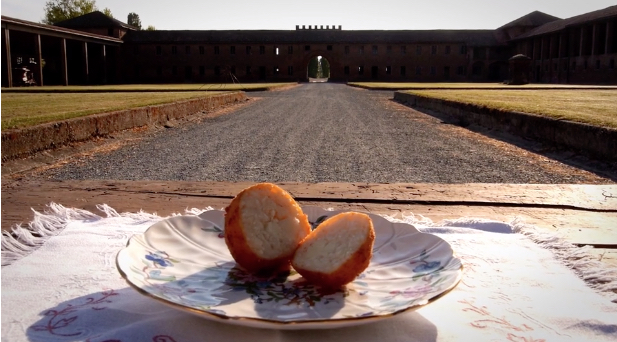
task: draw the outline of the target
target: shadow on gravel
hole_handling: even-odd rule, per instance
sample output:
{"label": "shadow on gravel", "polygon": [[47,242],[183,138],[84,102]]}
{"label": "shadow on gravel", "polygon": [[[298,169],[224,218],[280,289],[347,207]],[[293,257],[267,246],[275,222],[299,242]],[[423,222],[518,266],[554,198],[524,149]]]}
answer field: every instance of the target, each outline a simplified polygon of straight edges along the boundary
{"label": "shadow on gravel", "polygon": [[[599,176],[607,178],[614,182],[617,182],[617,162],[607,162],[593,158],[580,152],[561,146],[514,135],[510,133],[500,130],[473,124],[466,120],[454,117],[445,113],[430,110],[422,108],[415,108],[402,104],[404,105],[417,111],[434,117],[442,121],[442,124],[458,126],[493,139],[499,140],[513,145],[535,154],[554,160],[567,165],[593,173]],[[397,100],[391,99],[390,101],[400,104]]]}

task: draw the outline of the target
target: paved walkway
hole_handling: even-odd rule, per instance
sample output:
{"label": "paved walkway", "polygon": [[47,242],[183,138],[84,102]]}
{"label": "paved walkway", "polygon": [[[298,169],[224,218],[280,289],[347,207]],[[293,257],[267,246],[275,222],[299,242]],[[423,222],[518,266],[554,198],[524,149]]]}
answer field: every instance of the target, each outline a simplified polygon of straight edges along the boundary
{"label": "paved walkway", "polygon": [[475,183],[605,183],[611,181],[513,146],[441,121],[392,101],[392,91],[371,91],[330,83],[308,83],[288,90],[248,94],[261,99],[228,114],[165,130],[107,154],[99,155],[50,171],[49,175],[54,179],[172,180],[211,181],[229,181],[366,182]]}

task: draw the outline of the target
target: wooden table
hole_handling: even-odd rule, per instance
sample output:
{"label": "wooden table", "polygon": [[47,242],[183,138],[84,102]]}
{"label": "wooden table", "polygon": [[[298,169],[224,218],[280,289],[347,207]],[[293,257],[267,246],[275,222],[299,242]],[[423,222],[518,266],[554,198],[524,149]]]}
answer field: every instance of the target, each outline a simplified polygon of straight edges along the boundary
{"label": "wooden table", "polygon": [[[428,184],[304,183],[279,183],[303,205],[315,205],[327,208],[358,210],[381,214],[398,216],[411,214],[424,216],[436,222],[464,217],[484,218],[508,222],[518,218],[529,224],[556,232],[573,244],[594,246],[593,253],[600,260],[608,265],[617,267],[617,185],[546,185],[524,184]],[[47,204],[54,202],[70,207],[80,208],[95,212],[97,204],[108,204],[119,212],[133,212],[141,210],[165,216],[174,213],[183,213],[186,208],[224,208],[235,194],[253,183],[161,181],[63,181],[25,180],[2,185],[2,229],[6,230],[16,224],[29,222],[33,216],[32,209],[43,212]]]}

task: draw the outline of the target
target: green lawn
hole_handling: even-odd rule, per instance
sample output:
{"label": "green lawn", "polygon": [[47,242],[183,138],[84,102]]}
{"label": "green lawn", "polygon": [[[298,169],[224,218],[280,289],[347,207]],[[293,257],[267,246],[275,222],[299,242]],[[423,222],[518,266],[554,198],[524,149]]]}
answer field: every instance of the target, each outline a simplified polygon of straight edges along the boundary
{"label": "green lawn", "polygon": [[1,121],[1,129],[21,128],[38,124],[83,116],[91,114],[166,103],[198,97],[210,96],[222,93],[221,91],[191,91],[187,92],[127,92],[121,93],[117,92],[87,93],[8,93],[2,92]]}
{"label": "green lawn", "polygon": [[606,127],[617,128],[617,89],[613,90],[537,90],[533,91],[525,90],[436,90],[408,90],[404,92],[427,97],[443,99],[512,111],[516,111],[548,116],[558,119],[568,120]]}
{"label": "green lawn", "polygon": [[245,84],[134,84],[112,85],[84,86],[54,86],[32,87],[24,87],[2,88],[2,92],[17,92],[21,93],[38,92],[145,92],[149,91],[156,92],[202,91],[233,91],[270,90],[297,84],[298,83],[249,83]]}
{"label": "green lawn", "polygon": [[414,89],[534,89],[543,88],[541,89],[580,88],[582,89],[587,88],[595,88],[617,89],[617,86],[578,85],[560,84],[530,84],[514,86],[516,85],[506,85],[502,83],[429,83],[412,82],[408,83],[380,82],[347,82],[348,85],[371,89],[391,89],[395,90]]}

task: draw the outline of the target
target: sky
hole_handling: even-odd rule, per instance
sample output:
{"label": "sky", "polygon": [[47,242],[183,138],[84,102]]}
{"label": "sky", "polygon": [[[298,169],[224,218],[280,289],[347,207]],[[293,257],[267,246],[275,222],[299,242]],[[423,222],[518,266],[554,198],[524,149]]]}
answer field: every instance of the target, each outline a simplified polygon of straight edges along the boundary
{"label": "sky", "polygon": [[[564,19],[570,17],[616,5],[615,0],[437,0],[430,1],[402,0],[313,0],[306,1],[241,0],[96,0],[96,6],[100,9],[109,8],[116,19],[126,23],[129,12],[137,12],[144,28],[151,24],[160,30],[232,30],[237,29],[294,30],[296,25],[337,25],[342,25],[343,30],[411,30],[434,29],[494,29],[536,10]],[[43,19],[46,0],[1,0],[1,14],[38,23]]]}

